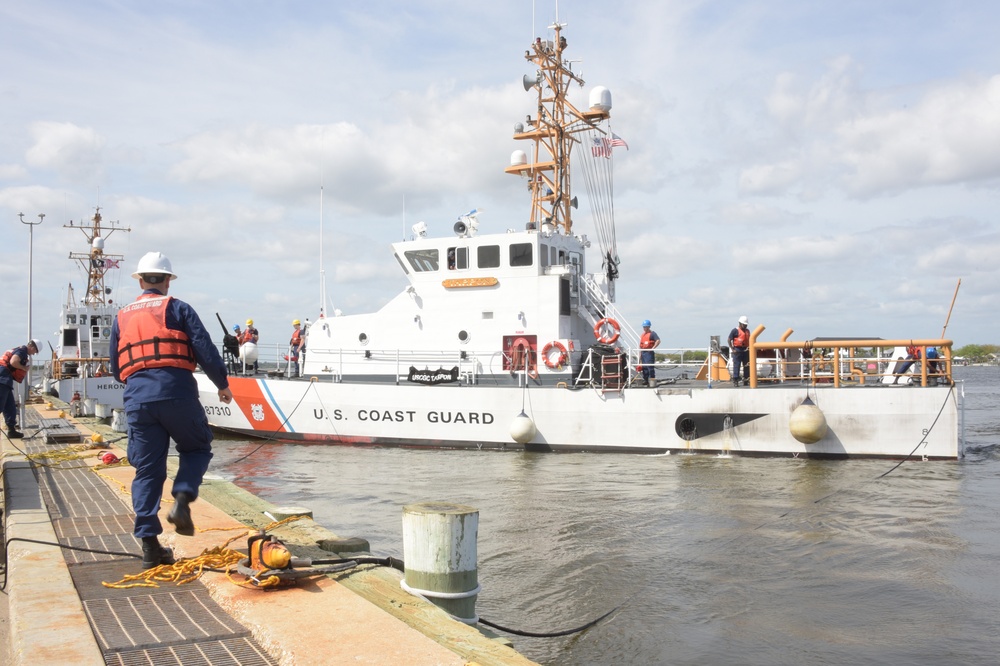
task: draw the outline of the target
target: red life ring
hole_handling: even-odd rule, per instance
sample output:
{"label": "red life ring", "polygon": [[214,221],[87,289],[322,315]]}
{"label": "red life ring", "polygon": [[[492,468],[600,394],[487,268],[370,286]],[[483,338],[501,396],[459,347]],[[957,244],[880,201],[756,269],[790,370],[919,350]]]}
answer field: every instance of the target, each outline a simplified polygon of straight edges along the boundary
{"label": "red life ring", "polygon": [[[542,351],[542,358],[546,366],[551,369],[560,369],[566,363],[567,357],[567,349],[560,341],[554,341],[547,344]],[[554,349],[558,350],[558,355],[554,362],[549,353]]]}
{"label": "red life ring", "polygon": [[[604,344],[612,344],[619,338],[621,328],[617,321],[611,318],[603,318],[596,323],[594,327],[594,335],[597,340]],[[613,335],[606,335],[603,330],[606,325],[613,330]]]}

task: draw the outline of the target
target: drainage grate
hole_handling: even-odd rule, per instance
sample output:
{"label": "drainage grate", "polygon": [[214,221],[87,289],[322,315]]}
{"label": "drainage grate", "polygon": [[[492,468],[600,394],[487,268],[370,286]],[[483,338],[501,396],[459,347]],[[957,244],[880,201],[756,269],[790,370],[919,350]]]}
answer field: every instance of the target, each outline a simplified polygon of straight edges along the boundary
{"label": "drainage grate", "polygon": [[53,521],[56,533],[60,540],[81,537],[99,536],[124,533],[128,534],[132,533],[134,522],[132,516],[125,513],[76,518],[61,518]]}
{"label": "drainage grate", "polygon": [[217,640],[231,637],[246,636],[249,631],[221,610],[202,585],[188,590],[142,595],[111,599],[97,599],[84,602],[84,608],[102,650],[111,651],[134,648],[165,647],[209,639]]}
{"label": "drainage grate", "polygon": [[274,660],[252,641],[244,638],[235,638],[217,641],[206,641],[193,644],[109,653],[105,653],[105,663],[111,666],[149,666],[153,663],[157,666],[256,666],[260,665],[275,666],[279,663]]}
{"label": "drainage grate", "polygon": [[138,555],[141,551],[141,546],[136,538],[127,533],[111,535],[98,535],[86,537],[60,538],[60,543],[76,548],[82,548],[120,553],[116,555],[104,553],[95,553],[73,550],[64,550],[64,556],[68,564],[76,564],[98,562],[113,560],[121,560],[128,557],[121,553]]}
{"label": "drainage grate", "polygon": [[44,418],[39,420],[39,424],[48,443],[72,443],[81,442],[83,438],[82,433],[66,419],[60,418]]}
{"label": "drainage grate", "polygon": [[53,518],[102,516],[121,514],[127,512],[128,508],[118,494],[110,488],[95,474],[87,469],[74,469],[40,468],[38,472],[42,487],[42,494]]}

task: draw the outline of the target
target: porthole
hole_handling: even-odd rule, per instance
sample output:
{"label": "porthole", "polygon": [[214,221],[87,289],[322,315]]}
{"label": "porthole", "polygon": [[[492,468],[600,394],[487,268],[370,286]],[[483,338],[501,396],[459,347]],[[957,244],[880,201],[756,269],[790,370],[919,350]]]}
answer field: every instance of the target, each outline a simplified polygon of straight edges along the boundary
{"label": "porthole", "polygon": [[363,345],[367,345],[369,341],[369,339],[366,333],[361,333],[359,336],[359,342]]}
{"label": "porthole", "polygon": [[468,343],[470,339],[470,334],[465,330],[461,330],[458,334],[458,338],[461,343],[464,344]]}

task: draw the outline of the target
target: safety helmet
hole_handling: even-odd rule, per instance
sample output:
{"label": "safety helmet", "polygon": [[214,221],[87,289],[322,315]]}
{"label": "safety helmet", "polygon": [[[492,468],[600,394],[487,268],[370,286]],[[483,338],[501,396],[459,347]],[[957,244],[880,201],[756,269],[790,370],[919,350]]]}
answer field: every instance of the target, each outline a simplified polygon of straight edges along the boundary
{"label": "safety helmet", "polygon": [[172,270],[171,262],[165,255],[159,252],[148,252],[139,260],[136,271],[130,276],[137,279],[146,274],[161,274],[168,275],[175,279],[178,277]]}
{"label": "safety helmet", "polygon": [[748,320],[747,316],[741,316],[739,319],[739,324],[748,325]]}
{"label": "safety helmet", "polygon": [[294,326],[298,326],[302,324],[301,323],[300,320],[296,319],[292,321],[292,325]]}
{"label": "safety helmet", "polygon": [[252,319],[247,319],[246,321],[246,325],[248,326],[252,326],[254,322],[253,321]]}
{"label": "safety helmet", "polygon": [[650,320],[647,319],[642,322],[642,326],[645,327],[651,326],[651,324]]}
{"label": "safety helmet", "polygon": [[40,341],[37,339],[31,339],[30,341],[29,339],[29,344],[33,344],[35,346],[36,350],[36,351],[40,351],[42,349],[42,345]]}
{"label": "safety helmet", "polygon": [[233,326],[233,331],[238,331],[240,330],[240,326],[237,324]]}

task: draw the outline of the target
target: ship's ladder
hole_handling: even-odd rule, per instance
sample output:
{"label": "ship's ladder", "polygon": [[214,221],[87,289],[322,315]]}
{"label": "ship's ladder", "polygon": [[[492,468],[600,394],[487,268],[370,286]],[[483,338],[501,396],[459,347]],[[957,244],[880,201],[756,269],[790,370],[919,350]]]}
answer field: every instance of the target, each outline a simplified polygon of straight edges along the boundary
{"label": "ship's ladder", "polygon": [[627,385],[627,358],[623,354],[603,355],[591,348],[583,361],[583,367],[575,379],[576,384],[594,384],[602,393],[619,392]]}
{"label": "ship's ladder", "polygon": [[596,281],[593,274],[584,274],[579,277],[584,296],[581,300],[580,315],[592,326],[596,326],[597,322],[604,318],[614,319],[620,326],[620,336],[616,345],[622,348],[637,363],[640,335],[619,312],[614,303],[605,291]]}

